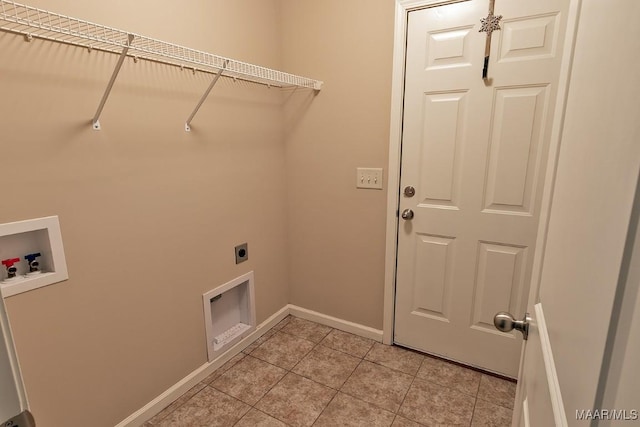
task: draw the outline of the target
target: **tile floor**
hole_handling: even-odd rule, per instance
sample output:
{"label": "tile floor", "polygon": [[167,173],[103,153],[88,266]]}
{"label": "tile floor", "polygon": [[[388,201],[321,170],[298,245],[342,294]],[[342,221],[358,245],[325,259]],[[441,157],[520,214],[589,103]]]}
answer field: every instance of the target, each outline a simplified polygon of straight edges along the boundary
{"label": "tile floor", "polygon": [[515,383],[395,346],[387,346],[313,322],[289,316],[236,356],[147,422],[143,426],[207,426],[296,426],[510,426],[515,393]]}

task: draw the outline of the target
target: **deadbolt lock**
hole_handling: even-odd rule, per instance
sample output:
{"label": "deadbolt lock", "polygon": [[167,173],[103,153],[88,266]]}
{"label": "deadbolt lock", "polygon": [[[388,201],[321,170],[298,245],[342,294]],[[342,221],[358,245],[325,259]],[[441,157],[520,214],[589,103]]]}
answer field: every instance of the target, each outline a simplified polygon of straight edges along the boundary
{"label": "deadbolt lock", "polygon": [[404,195],[407,197],[413,197],[415,194],[415,188],[411,186],[408,186],[404,188]]}

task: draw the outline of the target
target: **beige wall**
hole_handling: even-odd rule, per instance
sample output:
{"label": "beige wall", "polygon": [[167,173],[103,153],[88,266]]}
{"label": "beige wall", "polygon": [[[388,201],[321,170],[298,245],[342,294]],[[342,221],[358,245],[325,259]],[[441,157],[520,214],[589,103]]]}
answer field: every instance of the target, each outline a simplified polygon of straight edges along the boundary
{"label": "beige wall", "polygon": [[[0,206],[0,223],[59,214],[70,277],[68,281],[6,299],[31,405],[39,427],[80,426],[113,426],[206,361],[201,294],[249,270],[255,270],[258,322],[262,321],[289,302],[287,270],[284,137],[281,93],[265,87],[221,80],[193,123],[194,132],[185,134],[183,124],[212,77],[154,63],[126,61],[101,119],[103,131],[91,131],[90,122],[117,58],[113,55],[35,40],[28,45],[21,37],[0,32],[0,170],[4,196]],[[281,68],[278,1],[255,0],[162,2],[150,1],[62,1],[28,0],[30,4],[274,68]],[[250,262],[235,266],[233,246],[249,241]]]}
{"label": "beige wall", "polygon": [[322,0],[282,0],[283,67],[291,72],[316,76],[326,83],[320,94],[312,101],[307,93],[293,94],[287,103],[285,117],[290,259],[291,303],[378,329],[382,329],[384,269],[386,190],[356,190],[356,167],[383,167],[387,176],[393,37],[394,2],[389,0]]}
{"label": "beige wall", "polygon": [[[307,90],[270,90],[261,86],[221,80],[194,121],[192,134],[184,133],[183,124],[212,77],[149,62],[126,61],[101,119],[102,132],[91,131],[90,121],[115,64],[116,56],[37,40],[27,45],[21,37],[0,32],[0,110],[2,179],[6,194],[0,212],[0,223],[59,214],[70,277],[68,281],[6,299],[31,405],[39,426],[113,426],[206,361],[201,294],[249,270],[255,270],[258,323],[291,301],[300,306],[376,328],[382,327],[386,190],[355,190],[355,167],[387,167],[393,12],[393,1],[234,0],[166,2],[160,8],[157,1],[75,1],[29,0],[31,5],[254,63],[324,80],[325,87],[317,97]],[[233,246],[248,240],[251,261],[235,266]]]}

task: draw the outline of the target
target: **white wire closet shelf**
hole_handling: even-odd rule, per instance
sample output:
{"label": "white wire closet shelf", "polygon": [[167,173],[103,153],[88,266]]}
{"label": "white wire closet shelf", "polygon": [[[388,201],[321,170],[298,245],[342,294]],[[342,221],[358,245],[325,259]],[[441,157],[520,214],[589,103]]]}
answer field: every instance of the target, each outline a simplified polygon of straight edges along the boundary
{"label": "white wire closet shelf", "polygon": [[119,54],[120,58],[94,119],[94,128],[99,129],[98,119],[124,59],[128,56],[136,59],[144,59],[217,75],[191,116],[194,116],[198,109],[219,77],[223,76],[276,87],[299,87],[320,90],[322,86],[322,81],[283,72],[163,41],[71,17],[7,0],[0,0],[0,30],[24,35],[28,41],[37,38]]}

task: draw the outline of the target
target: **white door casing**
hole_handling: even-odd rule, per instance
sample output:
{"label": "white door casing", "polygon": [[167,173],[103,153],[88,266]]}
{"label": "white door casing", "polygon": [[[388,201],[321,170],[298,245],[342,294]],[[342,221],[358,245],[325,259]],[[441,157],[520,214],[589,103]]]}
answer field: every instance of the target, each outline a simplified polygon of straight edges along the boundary
{"label": "white door casing", "polygon": [[[551,202],[540,227],[540,234],[529,301],[529,309],[532,318],[529,339],[525,345],[520,370],[513,424],[519,426],[555,425],[619,425],[601,418],[595,421],[576,419],[595,410],[619,411],[616,415],[629,418],[620,425],[636,425],[639,397],[620,399],[603,394],[611,381],[623,375],[638,375],[635,366],[614,366],[607,363],[621,349],[614,344],[622,331],[611,320],[617,292],[625,287],[625,256],[639,261],[632,244],[636,231],[629,227],[633,204],[640,204],[637,185],[640,166],[640,126],[637,119],[640,115],[639,59],[628,53],[640,51],[640,30],[635,23],[640,19],[640,6],[625,1],[571,0],[569,33],[574,33],[575,22],[579,22],[574,44],[567,45],[566,58],[574,51],[573,61],[566,60],[570,74],[564,119],[560,127],[557,169],[550,172],[545,196]],[[608,407],[607,402],[635,402],[635,407]]]}
{"label": "white door casing", "polygon": [[17,415],[28,408],[28,404],[21,374],[14,345],[11,331],[3,299],[0,295],[0,332],[3,334],[0,343],[0,423]]}
{"label": "white door casing", "polygon": [[417,190],[414,197],[400,196],[400,212],[409,208],[416,214],[412,220],[399,222],[398,239],[394,342],[512,377],[517,374],[521,345],[520,335],[495,331],[492,320],[496,311],[524,312],[536,238],[546,160],[556,96],[568,1],[497,2],[496,13],[504,15],[501,31],[494,33],[489,75],[493,83],[488,87],[481,78],[485,33],[478,33],[480,18],[487,15],[488,0],[475,0],[408,12],[402,148],[402,175],[400,187],[413,186]]}

